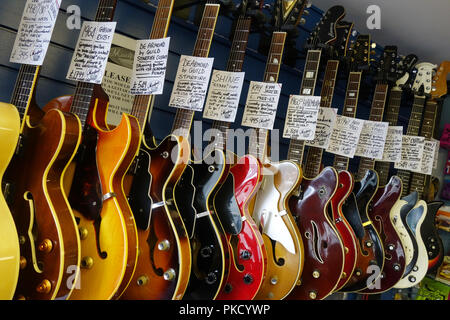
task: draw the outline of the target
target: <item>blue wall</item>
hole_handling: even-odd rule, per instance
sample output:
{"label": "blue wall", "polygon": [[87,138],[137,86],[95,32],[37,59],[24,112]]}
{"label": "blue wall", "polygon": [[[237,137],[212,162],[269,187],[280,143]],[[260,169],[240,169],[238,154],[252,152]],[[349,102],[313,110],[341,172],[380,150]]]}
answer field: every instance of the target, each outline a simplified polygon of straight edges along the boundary
{"label": "blue wall", "polygon": [[[66,74],[78,36],[78,30],[67,30],[66,23],[68,16],[66,9],[69,5],[75,4],[80,6],[83,20],[93,20],[98,2],[93,0],[63,0],[52,39],[45,62],[41,70],[41,76],[37,91],[37,102],[42,106],[52,98],[74,93],[75,83],[64,78]],[[170,132],[175,109],[167,107],[180,55],[184,54],[191,55],[198,28],[191,23],[173,16],[168,35],[171,39],[171,48],[166,77],[165,94],[157,97],[151,120],[151,128],[157,139],[162,139]],[[0,52],[0,101],[10,101],[19,66],[9,62],[9,57],[26,0],[1,0],[0,5],[0,37],[1,41]],[[154,17],[155,7],[147,5],[138,0],[119,0],[115,17],[117,24],[116,32],[135,39],[148,39]],[[275,126],[282,132],[289,94],[298,94],[301,82],[304,60],[299,58],[295,68],[282,65],[279,80],[283,85]],[[246,73],[244,88],[241,97],[241,105],[234,127],[240,126],[249,80],[261,81],[263,75],[266,57],[257,52],[259,35],[253,33],[250,37],[248,52],[243,66]],[[214,68],[225,69],[230,47],[229,37],[231,19],[220,15],[210,53],[210,57],[215,57]],[[322,10],[312,6],[305,25],[299,27],[300,35],[297,41],[297,48],[302,49],[306,39],[323,14]],[[333,104],[341,113],[346,85],[345,74],[340,74]],[[357,117],[367,120],[370,110],[371,94],[370,92],[363,97],[358,109]],[[400,125],[406,126],[410,108],[406,105],[401,108]],[[282,138],[281,159],[287,154],[288,141]],[[323,74],[321,74],[316,90],[316,95],[320,95]],[[333,156],[326,154],[323,161],[326,165],[331,164]],[[203,122],[205,128],[209,127],[211,121],[207,120]],[[351,163],[353,170],[358,160],[354,159]],[[196,113],[196,120],[201,120],[201,113]],[[155,5],[157,0],[150,0]]]}

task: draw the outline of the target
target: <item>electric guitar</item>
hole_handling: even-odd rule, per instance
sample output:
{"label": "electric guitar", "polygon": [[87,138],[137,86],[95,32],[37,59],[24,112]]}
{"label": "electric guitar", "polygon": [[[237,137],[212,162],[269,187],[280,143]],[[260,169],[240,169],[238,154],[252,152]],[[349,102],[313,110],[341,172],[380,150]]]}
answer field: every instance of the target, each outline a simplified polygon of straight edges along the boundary
{"label": "electric guitar", "polygon": [[[356,236],[353,230],[343,214],[342,209],[343,204],[352,191],[354,182],[353,177],[348,171],[342,171],[338,173],[338,186],[335,194],[331,199],[330,205],[332,221],[339,235],[344,246],[344,265],[341,277],[334,291],[338,291],[342,287],[343,287],[349,278],[348,275],[352,274],[356,264],[357,252],[356,241]],[[327,63],[321,91],[321,108],[330,108],[332,104],[334,89],[340,63],[340,59],[348,58],[347,53],[348,44],[353,26],[353,23],[344,22],[340,21],[336,28],[336,32],[337,38],[331,46],[331,59]],[[310,178],[318,176],[321,170],[323,153],[323,149],[310,146],[307,153],[304,169],[304,176]]]}
{"label": "electric guitar", "polygon": [[[139,153],[125,178],[126,192],[135,219],[138,232],[139,254],[135,273],[131,282],[121,298],[125,300],[182,299],[190,276],[191,254],[188,236],[180,215],[173,203],[173,189],[188,160],[182,158],[189,155],[187,142],[175,136],[167,137],[159,146],[149,146],[143,136]],[[150,38],[155,39],[166,37],[174,4],[174,0],[160,0],[157,7]],[[131,114],[139,120],[141,131],[144,135],[147,120],[151,115],[151,109],[154,103],[153,96],[140,95],[135,97]]]}
{"label": "electric guitar", "polygon": [[[211,129],[215,129],[217,133],[214,137],[214,142],[209,146],[215,149],[224,150],[228,160],[226,170],[227,174],[213,198],[214,207],[220,219],[221,224],[226,235],[230,257],[230,262],[227,276],[224,280],[225,284],[215,299],[220,300],[252,300],[258,291],[266,272],[267,256],[262,237],[248,210],[248,203],[254,197],[260,176],[260,172],[257,159],[248,155],[240,157],[227,149],[227,131],[230,126],[229,122],[214,120]],[[231,49],[227,65],[227,71],[234,72],[241,72],[244,61],[248,38],[251,26],[251,18],[246,16],[249,4],[243,1],[240,7],[240,15],[237,20],[232,38]]]}
{"label": "electric guitar", "polygon": [[[318,175],[311,179],[305,177],[297,187],[288,197],[289,208],[295,218],[296,224],[300,232],[305,248],[305,256],[304,269],[299,282],[288,298],[293,299],[308,300],[323,299],[332,293],[342,275],[344,263],[344,246],[338,233],[328,215],[328,206],[337,189],[338,177],[336,170],[330,167],[326,167]],[[308,41],[309,49],[307,53],[300,94],[310,96],[314,95],[320,62],[324,49],[337,38],[337,25],[345,15],[345,9],[341,6],[334,6],[327,11]],[[306,141],[291,139],[288,152],[288,159],[302,165]],[[326,80],[334,81],[337,73],[332,72],[332,78]]]}
{"label": "electric guitar", "polygon": [[[132,116],[123,114],[120,124],[112,130],[107,127],[106,120],[108,96],[99,85],[78,81],[74,96],[57,98],[47,104],[46,109],[68,109],[79,117],[83,128],[81,145],[64,183],[69,193],[69,201],[74,211],[80,235],[81,253],[82,257],[79,284],[70,298],[74,300],[107,300],[120,297],[130,282],[135,270],[138,252],[138,242],[136,224],[123,189],[123,179],[140,146],[140,130],[138,120]],[[95,20],[99,22],[112,21],[118,0],[100,0]]]}
{"label": "electric guitar", "polygon": [[[405,266],[405,254],[400,237],[391,221],[390,216],[395,214],[392,210],[399,210],[393,205],[398,202],[401,196],[402,184],[399,177],[392,176],[386,185],[378,188],[369,206],[368,215],[380,236],[384,251],[384,259],[383,264],[380,270],[379,278],[375,276],[376,286],[370,284],[366,289],[359,291],[369,294],[381,293],[390,289],[402,276]],[[386,46],[384,50],[382,62],[377,69],[378,73],[376,77],[377,81],[377,88],[381,81],[388,85],[397,81],[398,74],[397,69],[397,47],[393,46]],[[386,102],[386,98],[382,99],[381,95],[377,98],[375,95],[369,119],[373,121],[382,121]],[[364,171],[374,170],[376,160],[362,157],[360,161],[358,176],[362,176]]]}
{"label": "electric guitar", "polygon": [[[226,238],[213,204],[213,197],[220,185],[221,180],[225,172],[225,156],[223,151],[216,149],[202,160],[189,162],[173,190],[174,200],[184,222],[190,240],[192,265],[189,282],[183,298],[188,300],[195,299],[210,300],[215,298],[224,284],[224,280],[229,263],[229,254]],[[202,57],[208,56],[219,12],[220,5],[207,3],[204,9],[194,49],[193,56]],[[171,134],[188,138],[194,115],[194,110],[178,109],[175,118]]]}
{"label": "electric guitar", "polygon": [[[284,298],[293,288],[297,282],[303,268],[303,245],[292,217],[288,210],[286,203],[286,197],[301,180],[301,172],[295,163],[288,161],[284,161],[277,163],[270,161],[267,157],[268,129],[252,129],[249,142],[249,154],[258,159],[261,170],[261,180],[257,192],[250,205],[250,212],[263,237],[267,255],[267,270],[266,275],[256,296],[255,300],[279,300]],[[279,75],[286,36],[286,32],[273,32],[263,80],[265,82],[276,82]]]}
{"label": "electric guitar", "polygon": [[[0,286],[0,300],[11,300],[15,292],[19,276],[20,254],[19,239],[14,221],[3,194],[3,192],[0,192],[0,236],[1,240],[0,251],[0,273],[2,276],[2,282]],[[2,150],[0,158],[0,184],[2,181],[3,175],[16,149],[20,130],[20,117],[17,108],[10,104],[0,103],[0,114],[2,115],[0,119],[0,150]]]}
{"label": "electric guitar", "polygon": [[38,300],[65,299],[70,297],[74,288],[70,283],[70,279],[77,280],[79,275],[80,257],[79,237],[74,216],[62,186],[65,173],[79,145],[81,133],[80,123],[78,117],[55,110],[45,113],[36,104],[35,91],[41,66],[21,65],[11,101],[18,109],[21,123],[18,146],[12,160],[5,173],[2,188],[16,225],[20,246],[20,273],[14,298]]}

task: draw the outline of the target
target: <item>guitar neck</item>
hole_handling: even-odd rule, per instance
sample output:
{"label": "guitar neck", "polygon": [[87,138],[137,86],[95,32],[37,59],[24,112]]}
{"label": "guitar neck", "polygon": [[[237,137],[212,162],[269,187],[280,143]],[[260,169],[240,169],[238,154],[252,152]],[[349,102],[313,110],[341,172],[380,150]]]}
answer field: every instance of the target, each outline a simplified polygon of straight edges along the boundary
{"label": "guitar neck", "polygon": [[[438,111],[438,102],[434,100],[430,100],[426,102],[425,110],[420,135],[424,137],[429,141],[433,136],[434,131],[437,119]],[[426,191],[429,185],[431,176],[419,173],[412,172],[411,181],[411,191],[417,191],[420,199],[425,199]]]}
{"label": "guitar neck", "polygon": [[[75,114],[79,117],[83,128],[85,126],[89,111],[94,91],[94,84],[80,81],[77,84],[72,104],[69,111]],[[100,0],[99,3],[95,19],[96,22],[110,22],[113,20],[116,7],[117,3],[117,0]]]}
{"label": "guitar neck", "polygon": [[[320,50],[308,50],[307,56],[300,91],[300,95],[310,96],[314,95],[314,93],[317,81],[318,72],[322,51]],[[305,141],[301,140],[291,139],[290,142],[288,152],[288,159],[297,163],[301,165],[304,157]]]}
{"label": "guitar neck", "polygon": [[[325,108],[331,108],[332,103],[339,64],[339,60],[328,60],[326,68],[321,93],[321,98],[320,107]],[[312,178],[316,176],[320,173],[320,168],[322,160],[323,152],[323,148],[311,147],[308,150],[306,159],[304,172],[304,176],[308,178]]]}
{"label": "guitar neck", "polygon": [[[207,3],[205,7],[199,29],[193,52],[193,56],[200,57],[208,57],[211,44],[219,12],[220,5],[216,4],[211,4]],[[172,133],[176,131],[178,135],[188,138],[195,112],[192,110],[178,108],[176,112],[174,123],[172,129]]]}
{"label": "guitar neck", "polygon": [[[266,64],[263,82],[269,82],[273,83],[278,81],[278,80],[286,38],[286,32],[274,32],[273,34]],[[268,141],[268,129],[254,129],[250,135],[249,148],[249,154],[255,157],[264,163],[266,158]]]}
{"label": "guitar neck", "polygon": [[[408,135],[414,136],[418,136],[420,131],[426,98],[425,96],[421,96],[415,95],[406,133]],[[402,181],[403,187],[402,192],[402,196],[408,195],[410,187],[411,181],[411,172],[407,170],[397,170],[397,176],[399,176]]]}
{"label": "guitar neck", "polygon": [[[388,106],[385,115],[385,121],[389,123],[390,126],[396,126],[398,119],[399,113],[402,97],[403,92],[401,88],[393,88],[390,93]],[[389,162],[383,162],[377,161],[375,167],[377,172],[379,176],[379,181],[380,185],[387,185],[389,178],[389,171],[391,163]]]}
{"label": "guitar neck", "polygon": [[[158,39],[166,37],[168,30],[175,0],[160,0],[157,9],[150,36],[150,39]],[[142,133],[144,132],[146,123],[148,118],[151,117],[153,102],[153,95],[139,95],[134,98],[133,107],[132,105],[131,115],[135,116],[138,119]]]}
{"label": "guitar neck", "polygon": [[[230,72],[238,72],[242,71],[246,51],[247,47],[251,24],[251,18],[240,17],[237,22],[235,30],[233,36],[233,40],[231,45],[231,49],[228,61],[226,70]],[[230,122],[221,121],[215,120],[212,124],[212,128],[218,130],[218,134],[215,138],[214,142],[213,147],[223,150],[226,150],[227,130],[230,126]]]}
{"label": "guitar neck", "polygon": [[12,96],[11,100],[11,104],[15,105],[19,112],[22,125],[21,126],[21,130],[22,130],[26,116],[27,116],[32,99],[33,98],[37,81],[40,71],[40,67],[32,65],[21,65],[16,82],[14,90]]}
{"label": "guitar neck", "polygon": [[[362,76],[362,72],[350,72],[347,85],[346,94],[342,115],[348,117],[355,118],[356,116],[357,106],[359,97],[359,93]],[[344,156],[336,155],[334,159],[333,167],[340,171],[348,170],[349,164],[349,158]]]}
{"label": "guitar neck", "polygon": [[[372,103],[369,119],[371,121],[381,122],[383,119],[384,111],[386,103],[386,100],[389,88],[388,84],[384,83],[378,83],[376,87]],[[364,157],[361,157],[356,179],[361,180],[364,176],[368,170],[375,170],[375,159],[368,158]]]}

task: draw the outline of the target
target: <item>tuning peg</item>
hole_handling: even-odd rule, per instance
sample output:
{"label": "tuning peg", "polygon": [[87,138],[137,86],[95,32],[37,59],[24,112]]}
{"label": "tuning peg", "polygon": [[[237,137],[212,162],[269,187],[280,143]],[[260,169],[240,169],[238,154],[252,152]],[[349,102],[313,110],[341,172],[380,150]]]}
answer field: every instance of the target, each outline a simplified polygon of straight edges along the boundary
{"label": "tuning peg", "polygon": [[374,41],[371,45],[371,46],[374,50],[377,46],[377,45]]}
{"label": "tuning peg", "polygon": [[304,13],[302,13],[306,16],[309,16],[310,14],[309,10],[304,10]]}
{"label": "tuning peg", "polygon": [[311,1],[307,1],[306,6],[306,8],[310,8],[312,5]]}
{"label": "tuning peg", "polygon": [[306,19],[305,18],[301,18],[299,24],[301,25],[305,25],[306,23]]}
{"label": "tuning peg", "polygon": [[376,51],[375,50],[371,50],[370,53],[372,55],[376,55]]}

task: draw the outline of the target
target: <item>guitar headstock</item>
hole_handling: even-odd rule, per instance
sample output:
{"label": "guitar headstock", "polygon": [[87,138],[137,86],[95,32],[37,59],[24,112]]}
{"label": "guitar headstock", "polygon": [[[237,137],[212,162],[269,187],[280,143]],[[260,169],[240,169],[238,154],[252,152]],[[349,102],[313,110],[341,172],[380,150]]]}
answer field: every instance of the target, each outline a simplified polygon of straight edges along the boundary
{"label": "guitar headstock", "polygon": [[301,22],[306,7],[309,6],[309,2],[305,0],[276,0],[274,4],[273,19],[273,24],[276,30],[281,31],[288,31],[293,29],[297,27]]}
{"label": "guitar headstock", "polygon": [[401,58],[397,65],[397,80],[395,84],[395,87],[399,89],[410,89],[412,85],[412,74],[415,66],[418,60],[417,56],[413,54],[409,55]]}
{"label": "guitar headstock", "polygon": [[443,97],[443,96],[447,94],[448,89],[447,84],[447,77],[450,72],[450,61],[445,61],[440,64],[440,65],[436,72],[435,76],[433,77],[432,84],[432,90],[431,97],[433,100],[437,100]]}
{"label": "guitar headstock", "polygon": [[336,28],[336,39],[332,46],[332,53],[331,58],[338,59],[342,59],[346,57],[348,53],[348,47],[350,39],[354,25],[352,22],[340,21]]}
{"label": "guitar headstock", "polygon": [[381,81],[385,82],[394,83],[397,81],[397,46],[385,46],[382,57],[380,58],[376,67],[376,74],[374,78],[377,81]]}
{"label": "guitar headstock", "polygon": [[349,67],[350,71],[355,72],[363,71],[368,70],[370,66],[371,44],[371,39],[370,35],[363,35],[359,34],[354,43],[350,46],[348,55],[349,57]]}
{"label": "guitar headstock", "polygon": [[345,14],[345,7],[337,5],[332,7],[327,11],[311,34],[307,42],[307,49],[323,48],[332,43],[337,39],[337,26],[340,21],[344,18]]}
{"label": "guitar headstock", "polygon": [[426,62],[423,62],[416,65],[414,70],[415,76],[414,82],[411,89],[414,94],[420,96],[430,96],[432,91],[433,83],[433,76],[435,75],[435,71],[438,66],[434,64]]}

